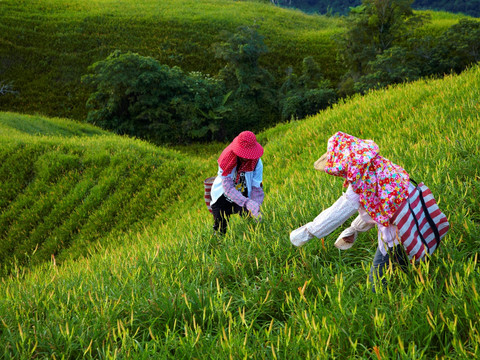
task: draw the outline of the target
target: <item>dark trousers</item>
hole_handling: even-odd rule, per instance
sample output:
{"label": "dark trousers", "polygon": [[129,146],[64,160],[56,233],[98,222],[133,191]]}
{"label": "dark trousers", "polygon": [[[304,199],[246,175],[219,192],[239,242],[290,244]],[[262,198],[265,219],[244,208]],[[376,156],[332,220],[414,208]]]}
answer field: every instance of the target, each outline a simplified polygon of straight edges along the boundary
{"label": "dark trousers", "polygon": [[228,226],[228,222],[230,215],[235,214],[246,215],[248,212],[246,208],[242,207],[235,203],[230,201],[223,194],[215,203],[211,205],[211,207],[214,219],[214,223],[213,228],[215,232],[220,232],[221,234],[225,234]]}
{"label": "dark trousers", "polygon": [[375,286],[379,280],[385,288],[386,282],[384,275],[385,270],[389,265],[391,261],[392,266],[399,266],[404,271],[406,271],[409,263],[408,256],[405,251],[402,245],[397,245],[392,248],[388,251],[386,255],[383,255],[378,247],[377,248],[373,261],[373,264],[371,268],[369,277],[372,284],[372,291],[376,293]]}

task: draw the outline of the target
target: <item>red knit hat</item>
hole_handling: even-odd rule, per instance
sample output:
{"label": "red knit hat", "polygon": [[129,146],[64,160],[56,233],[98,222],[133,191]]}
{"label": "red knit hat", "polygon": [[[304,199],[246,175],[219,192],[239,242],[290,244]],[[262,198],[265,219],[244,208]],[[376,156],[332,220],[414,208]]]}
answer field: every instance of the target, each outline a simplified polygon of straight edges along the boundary
{"label": "red knit hat", "polygon": [[231,150],[238,156],[242,158],[249,159],[259,159],[263,154],[264,150],[262,146],[258,143],[256,137],[254,133],[250,131],[243,131],[232,141],[231,146]]}

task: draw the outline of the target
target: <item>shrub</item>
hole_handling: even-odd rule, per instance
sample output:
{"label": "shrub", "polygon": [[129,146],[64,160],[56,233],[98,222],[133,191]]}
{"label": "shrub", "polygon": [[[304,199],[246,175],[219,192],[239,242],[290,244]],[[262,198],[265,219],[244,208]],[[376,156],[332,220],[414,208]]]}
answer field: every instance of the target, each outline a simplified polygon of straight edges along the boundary
{"label": "shrub", "polygon": [[334,103],[337,97],[335,90],[330,87],[329,81],[325,80],[318,65],[312,57],[308,57],[303,60],[302,76],[298,77],[291,70],[280,90],[280,99],[281,117],[285,120],[292,118],[302,118],[306,116],[315,114],[322,109],[326,108]]}
{"label": "shrub", "polygon": [[417,80],[420,76],[420,68],[413,66],[415,64],[408,55],[406,47],[395,46],[385,51],[383,54],[377,56],[373,61],[369,62],[369,66],[372,70],[372,72],[361,77],[355,84],[355,91],[363,93],[370,89],[378,89],[389,85],[403,82]]}
{"label": "shrub", "polygon": [[451,71],[458,73],[462,71],[467,67],[480,61],[480,23],[478,20],[460,19],[458,23],[453,25],[440,36],[437,51],[437,59],[440,67],[437,71],[447,73]]}
{"label": "shrub", "polygon": [[[340,86],[345,94],[351,94],[353,90],[346,87],[346,83],[353,83],[346,80],[350,78],[355,82],[363,76],[373,73],[377,70],[371,67],[376,66],[377,56],[380,56],[391,47],[400,45],[407,41],[415,29],[422,25],[425,20],[424,16],[414,14],[411,8],[412,0],[363,0],[361,6],[346,19],[346,32],[336,39],[339,45],[339,53],[341,61],[345,64],[348,70]],[[364,87],[360,84],[356,89]],[[380,64],[383,59],[379,59]]]}
{"label": "shrub", "polygon": [[87,121],[120,134],[128,134],[151,140],[170,143],[179,142],[185,143],[195,139],[213,139],[219,130],[218,122],[226,110],[223,106],[223,88],[222,83],[198,73],[185,74],[180,68],[162,65],[154,59],[129,52],[125,53],[116,50],[104,60],[93,64],[89,69],[91,73],[83,77],[83,81],[95,89],[87,101],[88,113]]}

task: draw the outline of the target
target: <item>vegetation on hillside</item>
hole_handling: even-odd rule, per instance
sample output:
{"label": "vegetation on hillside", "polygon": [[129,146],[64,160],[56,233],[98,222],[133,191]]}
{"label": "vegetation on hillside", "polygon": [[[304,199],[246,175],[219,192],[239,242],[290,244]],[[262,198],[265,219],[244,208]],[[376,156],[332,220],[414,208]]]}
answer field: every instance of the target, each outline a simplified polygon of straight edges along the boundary
{"label": "vegetation on hillside", "polygon": [[190,157],[186,157],[172,150],[160,149],[139,141],[111,135],[91,126],[60,119],[46,119],[36,116],[28,116],[2,112],[0,119],[0,274],[9,273],[13,266],[35,265],[53,258],[59,263],[68,258],[76,258],[94,252],[99,240],[104,245],[120,233],[140,230],[153,219],[173,211],[184,186],[196,172],[199,165]]}
{"label": "vegetation on hillside", "polygon": [[304,58],[301,75],[297,75],[290,66],[284,78],[277,78],[260,64],[260,58],[269,52],[264,40],[255,27],[238,27],[235,33],[224,32],[221,42],[214,44],[216,58],[224,60],[225,66],[214,76],[193,72],[187,73],[176,67],[171,68],[151,58],[132,53],[122,54],[118,51],[89,68],[92,73],[82,79],[94,89],[87,103],[89,110],[87,120],[106,129],[141,137],[157,143],[185,143],[193,141],[229,140],[244,129],[260,131],[281,121],[306,117],[332,105],[339,97],[381,88],[393,84],[411,81],[424,77],[439,76],[452,72],[459,72],[479,61],[480,22],[464,18],[438,35],[426,33],[423,27],[429,20],[428,14],[415,14],[411,8],[411,0],[398,0],[388,1],[364,0],[361,7],[344,19],[346,32],[336,36],[338,67],[345,70],[340,83],[334,84],[325,78],[322,67],[311,56]]}
{"label": "vegetation on hillside", "polygon": [[260,58],[260,65],[279,78],[290,65],[299,74],[303,57],[312,56],[320,64],[326,78],[336,82],[340,75],[339,70],[335,65],[335,45],[331,39],[332,35],[342,30],[338,19],[307,15],[298,11],[283,9],[267,4],[226,0],[144,0],[140,2],[129,0],[66,1],[62,0],[3,0],[0,9],[0,80],[11,84],[17,93],[0,96],[0,110],[13,111],[71,118],[83,121],[87,115],[86,102],[92,89],[81,84],[81,77],[87,73],[87,68],[96,62],[104,60],[114,51],[130,52],[155,59],[161,64],[171,67],[177,66],[186,72],[196,71],[212,75],[217,74],[226,64],[220,57],[216,58],[214,44],[222,41],[222,31],[234,33],[238,27],[259,25],[259,33],[265,37],[268,53]]}
{"label": "vegetation on hillside", "polygon": [[[288,7],[293,7],[308,12],[317,12],[321,14],[336,15],[340,14],[345,15],[353,8],[361,4],[361,0],[267,0],[279,6]],[[476,17],[480,16],[480,0],[462,0],[458,1],[442,0],[413,0],[412,5],[414,9],[423,9],[446,11],[454,13],[461,13]],[[266,0],[257,0],[265,2]]]}
{"label": "vegetation on hillside", "polygon": [[[393,11],[393,18],[377,16],[374,0],[366,0],[345,24],[336,17],[311,16],[265,4],[225,0],[106,0],[86,1],[40,0],[2,0],[0,10],[0,108],[84,119],[88,113],[83,107],[88,97],[89,121],[123,134],[174,141],[227,138],[243,127],[268,127],[278,120],[307,116],[330,104],[339,83],[344,94],[360,92],[305,120],[287,122],[256,134],[265,151],[263,222],[233,217],[226,237],[212,234],[212,218],[204,203],[202,180],[217,173],[216,159],[224,145],[216,143],[174,151],[66,119],[0,112],[0,343],[0,357],[24,359],[41,358],[134,359],[179,358],[372,358],[383,359],[480,358],[478,248],[480,244],[480,69],[478,65],[458,76],[404,83],[425,76],[461,71],[478,61],[479,22],[445,13],[433,13],[432,21],[416,27],[404,27],[419,13]],[[407,273],[388,273],[388,288],[373,295],[367,275],[377,246],[376,232],[361,234],[353,248],[342,253],[332,245],[340,229],[297,250],[289,243],[288,232],[309,221],[341,195],[342,180],[314,171],[311,164],[325,151],[327,139],[338,130],[378,142],[382,155],[404,167],[415,180],[427,183],[451,223],[451,230],[430,262],[413,265]],[[350,61],[340,67],[335,58],[343,40],[368,51],[339,52]]]}
{"label": "vegetation on hillside", "polygon": [[439,34],[425,33],[424,26],[430,22],[430,13],[414,13],[411,8],[411,0],[362,0],[362,6],[346,18],[346,32],[337,38],[339,55],[346,70],[339,87],[341,93],[351,94],[357,92],[364,93],[369,90],[381,88],[392,84],[411,81],[426,77],[439,76],[453,72],[457,73],[480,60],[478,45],[480,41],[480,21],[463,18]]}
{"label": "vegetation on hillside", "polygon": [[[195,102],[204,99],[188,100],[185,108],[195,107],[194,126],[183,141],[229,138],[223,129],[242,128],[246,126],[238,120],[255,125],[255,130],[264,128],[276,122],[313,113],[332,103],[331,90],[340,87],[340,97],[349,92],[414,79],[418,71],[402,71],[389,78],[387,70],[392,66],[386,53],[386,58],[371,59],[380,70],[381,78],[367,79],[366,86],[345,87],[344,75],[349,69],[337,59],[338,43],[333,40],[345,32],[345,24],[339,18],[305,14],[298,11],[282,9],[269,4],[223,0],[194,1],[190,0],[143,1],[139,4],[130,0],[100,0],[96,2],[49,0],[39,2],[4,0],[2,4],[0,28],[3,35],[0,41],[0,83],[8,84],[8,91],[0,96],[0,109],[72,118],[84,121],[90,108],[85,105],[90,95],[98,90],[81,82],[81,78],[88,73],[89,66],[105,60],[115,51],[128,52],[157,61],[159,66],[177,67],[187,76],[193,72],[201,76],[186,82],[208,82],[212,79],[225,81],[227,85],[223,94],[212,101],[211,107],[197,109]],[[458,16],[433,13],[432,22],[421,27],[413,42],[392,54],[395,65],[403,66],[403,55],[410,67],[437,69],[434,65],[423,62],[436,50],[441,34],[463,16]],[[259,72],[242,72],[250,78],[244,83],[232,78],[242,73],[233,56],[218,54],[219,44],[236,43],[241,28],[255,28],[266,50],[259,52],[256,61]],[[303,77],[303,65],[306,58],[311,58],[317,65],[323,79],[315,89],[302,87],[294,78]],[[157,119],[159,123],[174,122],[182,115],[168,113],[165,119]],[[214,124],[222,121],[229,126]],[[155,113],[150,108],[148,117]]]}
{"label": "vegetation on hillside", "polygon": [[459,0],[455,1],[441,0],[414,0],[414,8],[419,9],[426,9],[439,10],[456,13],[461,13],[469,15],[475,17],[480,17],[480,0]]}
{"label": "vegetation on hillside", "polygon": [[[240,218],[232,218],[230,232],[220,239],[211,234],[211,217],[203,201],[202,179],[216,172],[215,156],[208,159],[186,158],[140,142],[111,136],[103,139],[101,143],[113,142],[119,158],[125,153],[125,164],[151,163],[151,157],[158,153],[187,166],[175,197],[169,197],[175,204],[173,213],[143,222],[143,228],[118,236],[114,244],[98,254],[76,261],[66,261],[60,266],[53,261],[31,269],[18,267],[0,283],[0,348],[5,358],[192,358],[375,358],[476,358],[480,356],[478,251],[480,235],[480,129],[480,68],[476,67],[458,76],[449,76],[442,80],[420,81],[355,97],[306,120],[283,124],[259,134],[258,138],[265,148],[263,159],[265,163],[263,221],[259,224]],[[424,181],[432,190],[451,223],[451,230],[429,263],[412,267],[408,273],[389,273],[389,289],[374,295],[368,283],[368,272],[376,245],[376,232],[364,233],[350,250],[341,253],[332,244],[341,229],[325,239],[314,240],[302,249],[293,248],[288,239],[289,231],[310,220],[337,198],[342,190],[342,180],[313,171],[312,164],[325,149],[328,137],[338,130],[377,141],[383,155],[402,166],[418,181]],[[2,144],[12,149],[2,155],[2,160],[14,159],[23,136],[25,148],[50,149],[50,157],[64,158],[65,172],[54,166],[57,162],[45,162],[28,184],[48,188],[54,171],[58,183],[69,185],[75,178],[75,156],[82,160],[98,146],[103,135],[68,137],[58,140],[58,135],[31,136],[4,125],[0,129]],[[28,196],[41,197],[39,193],[23,191],[7,207],[19,208]],[[120,224],[134,212],[123,211],[113,221]],[[136,183],[136,172],[127,172],[126,181]],[[111,226],[99,219],[99,241],[103,241],[102,226]],[[64,128],[72,127],[66,120],[54,120]],[[138,184],[149,183],[139,172]],[[19,115],[1,114],[2,119]],[[19,180],[32,174],[18,174]]]}
{"label": "vegetation on hillside", "polygon": [[114,52],[106,59],[92,65],[89,69],[90,73],[81,79],[90,86],[94,89],[87,102],[89,110],[87,121],[120,134],[138,136],[156,143],[186,143],[194,141],[204,141],[233,139],[238,133],[245,129],[260,131],[281,121],[314,114],[335,102],[337,95],[330,82],[325,79],[319,66],[311,56],[303,60],[302,74],[298,79],[291,66],[282,87],[278,88],[278,81],[270,72],[260,65],[260,56],[268,52],[262,37],[254,27],[239,27],[235,33],[224,32],[224,41],[214,45],[216,57],[221,58],[227,63],[214,78],[200,72],[185,72],[178,67],[171,68],[151,58],[131,53]]}

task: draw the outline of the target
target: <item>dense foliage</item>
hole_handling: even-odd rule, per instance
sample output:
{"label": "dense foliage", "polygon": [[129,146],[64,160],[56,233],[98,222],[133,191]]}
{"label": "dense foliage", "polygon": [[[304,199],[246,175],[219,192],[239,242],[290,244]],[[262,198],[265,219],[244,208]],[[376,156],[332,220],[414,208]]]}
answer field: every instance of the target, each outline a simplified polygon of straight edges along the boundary
{"label": "dense foliage", "polygon": [[91,74],[83,77],[83,81],[95,88],[87,103],[88,113],[87,121],[120,134],[127,134],[155,141],[176,143],[184,142],[188,139],[205,139],[212,140],[220,129],[220,122],[226,109],[223,105],[224,91],[222,83],[199,73],[185,73],[178,67],[170,68],[149,57],[145,57],[135,54],[116,51],[106,59],[96,63],[90,68]]}
{"label": "dense foliage", "polygon": [[480,61],[480,22],[466,19],[461,19],[458,23],[454,25],[442,34],[439,40],[439,45],[437,49],[436,55],[440,71],[446,72],[452,70],[458,73],[467,67]]}
{"label": "dense foliage", "polygon": [[375,60],[377,56],[381,56],[385,51],[396,45],[405,41],[422,22],[422,16],[414,15],[410,5],[413,0],[363,0],[361,8],[347,18],[347,31],[339,38],[339,52],[342,61],[346,66],[347,70],[342,87],[342,91],[350,94],[358,90],[358,84],[354,90],[347,87],[357,82],[362,82],[361,77],[373,72],[370,66],[371,61]]}
{"label": "dense foliage", "polygon": [[234,32],[221,32],[221,41],[214,44],[215,56],[225,64],[215,76],[208,76],[198,72],[185,73],[179,68],[160,64],[157,60],[130,53],[121,55],[118,51],[89,68],[94,74],[84,77],[85,82],[93,86],[94,90],[87,103],[89,110],[88,121],[118,133],[138,136],[159,143],[186,143],[194,141],[225,140],[231,139],[242,130],[260,131],[280,121],[303,118],[331,106],[339,96],[360,93],[398,83],[415,80],[427,76],[442,76],[446,73],[461,71],[479,60],[480,22],[463,18],[439,35],[425,35],[424,28],[431,18],[426,14],[414,14],[411,6],[412,0],[364,0],[361,6],[344,19],[346,31],[336,37],[338,53],[337,67],[344,69],[344,74],[336,89],[324,75],[320,66],[312,56],[304,58],[300,76],[290,67],[285,78],[277,78],[261,64],[260,58],[270,52],[256,26],[241,26]]}
{"label": "dense foliage", "polygon": [[472,19],[462,19],[439,35],[425,35],[421,30],[423,24],[430,21],[428,14],[419,14],[415,15],[410,7],[412,0],[364,0],[361,7],[347,17],[347,31],[337,38],[339,45],[339,55],[347,70],[339,87],[341,93],[350,94],[357,92],[365,92],[371,89],[377,89],[392,84],[415,80],[427,76],[439,76],[452,72],[459,72],[478,61],[479,57],[480,31],[480,22]]}
{"label": "dense foliage", "polygon": [[270,72],[261,66],[259,61],[261,56],[268,53],[268,49],[264,42],[264,37],[260,35],[254,27],[241,27],[234,33],[224,33],[222,42],[215,45],[216,55],[227,63],[218,74],[218,78],[224,82],[229,98],[227,105],[230,109],[223,128],[223,133],[230,138],[246,129],[257,130],[271,126],[276,123],[278,118],[276,86],[274,78]]}
{"label": "dense foliage", "polygon": [[[0,130],[2,165],[28,171],[8,172],[26,187],[7,201],[7,210],[16,209],[16,217],[3,232],[25,230],[23,237],[32,233],[29,217],[38,229],[66,221],[82,209],[96,225],[76,231],[72,242],[58,240],[61,246],[72,246],[91,233],[98,239],[82,249],[86,257],[95,243],[105,243],[109,227],[139,221],[138,226],[127,226],[96,253],[78,261],[50,262],[34,268],[17,268],[0,282],[0,356],[10,359],[60,358],[73,359],[171,359],[280,358],[471,359],[480,358],[480,308],[478,258],[480,242],[480,67],[440,80],[420,81],[355,97],[305,120],[283,124],[257,135],[265,150],[263,221],[259,224],[238,217],[232,218],[228,234],[221,239],[211,235],[212,218],[204,205],[201,180],[215,173],[219,149],[211,156],[186,156],[130,139],[104,135],[97,129],[65,120],[31,119],[15,114],[0,114],[3,124]],[[322,240],[314,240],[299,250],[289,243],[288,232],[312,219],[342,194],[342,180],[313,170],[312,164],[325,149],[327,137],[339,130],[373,140],[380,145],[381,154],[407,169],[411,176],[428,184],[451,223],[451,229],[430,262],[411,268],[407,274],[388,273],[388,291],[372,294],[367,276],[378,240],[375,230],[361,235],[351,250],[341,252],[332,245],[340,230]],[[93,192],[95,180],[69,213],[62,208],[95,170],[106,175],[98,180],[101,189],[114,162],[125,169],[112,174],[112,186],[107,208],[105,192]],[[178,182],[175,191],[162,200],[157,198],[167,186],[168,172]],[[87,211],[102,193],[105,212]],[[144,217],[144,213],[158,208],[157,201],[172,211],[159,210],[158,217]],[[117,198],[114,193],[130,186],[144,187],[145,191],[132,191]],[[25,251],[25,256],[36,256],[34,244]],[[135,201],[137,205],[126,208],[121,201]],[[40,219],[30,207],[43,210]],[[144,165],[152,177],[139,170]],[[29,168],[20,164],[33,163],[38,165]],[[77,136],[67,136],[70,127]]]}
{"label": "dense foliage", "polygon": [[[414,33],[413,23],[402,16],[408,13],[397,12],[383,24],[405,24],[377,34],[371,24],[382,24],[369,9],[369,5],[357,8],[345,22],[335,17],[308,15],[266,4],[220,0],[201,1],[187,0],[144,1],[138,4],[131,1],[98,0],[99,4],[74,0],[67,6],[63,0],[45,0],[41,3],[7,0],[2,3],[0,28],[4,31],[0,40],[1,84],[8,84],[0,100],[0,109],[64,116],[91,121],[106,128],[160,142],[186,142],[230,139],[243,129],[259,131],[280,121],[306,116],[324,108],[343,95],[415,79],[422,76],[442,75],[452,70],[459,72],[476,57],[473,44],[462,50],[454,44],[475,43],[479,39],[471,23],[472,33],[459,33],[451,47],[441,43],[445,31],[461,17],[444,14],[432,14],[432,23],[426,22]],[[138,68],[129,73],[127,63],[122,74],[115,74],[106,67],[91,68],[83,86],[79,81],[95,63],[102,63],[117,50],[141,57],[153,66],[138,82],[133,76],[141,74]],[[297,79],[304,76],[303,62],[310,56],[325,80],[307,86]],[[347,41],[336,42],[344,34],[354,34],[354,57],[348,56]],[[157,89],[160,76],[157,70],[169,79],[163,90]],[[352,68],[359,56],[364,56],[361,73]],[[378,41],[385,34],[395,42],[386,46]],[[358,35],[370,32],[378,36],[358,40]],[[114,84],[124,83],[114,90],[115,98],[107,92]],[[370,3],[398,3],[398,1],[370,1]],[[119,94],[126,89],[132,93]],[[166,91],[163,97],[157,91]]]}
{"label": "dense foliage", "polygon": [[[293,7],[309,12],[317,12],[321,14],[337,14],[346,15],[353,8],[361,4],[361,0],[270,0],[274,3],[280,6]],[[420,9],[441,10],[456,13],[462,13],[476,17],[480,17],[480,0],[460,0],[455,1],[447,0],[414,0],[413,5],[413,9]]]}
{"label": "dense foliage", "polygon": [[223,33],[224,41],[215,44],[215,54],[226,63],[215,79],[198,72],[185,73],[178,67],[171,68],[151,58],[129,53],[114,52],[106,59],[96,63],[89,68],[91,74],[84,76],[83,81],[92,87],[93,91],[87,103],[89,110],[87,121],[120,134],[127,134],[143,138],[158,143],[186,143],[197,140],[204,141],[231,139],[245,129],[259,131],[275,124],[279,118],[287,120],[313,114],[331,105],[336,97],[336,93],[322,75],[318,65],[311,57],[305,58],[301,77],[297,80],[295,74],[290,73],[279,92],[275,79],[259,62],[260,56],[268,52],[262,37],[254,27],[240,27],[235,33]]}
{"label": "dense foliage", "polygon": [[298,76],[291,70],[280,90],[280,115],[283,120],[287,120],[293,118],[303,118],[307,116],[316,114],[320,109],[324,109],[335,103],[337,96],[336,91],[331,86],[329,81],[325,80],[318,65],[312,57],[308,57],[303,60],[302,74]]}

